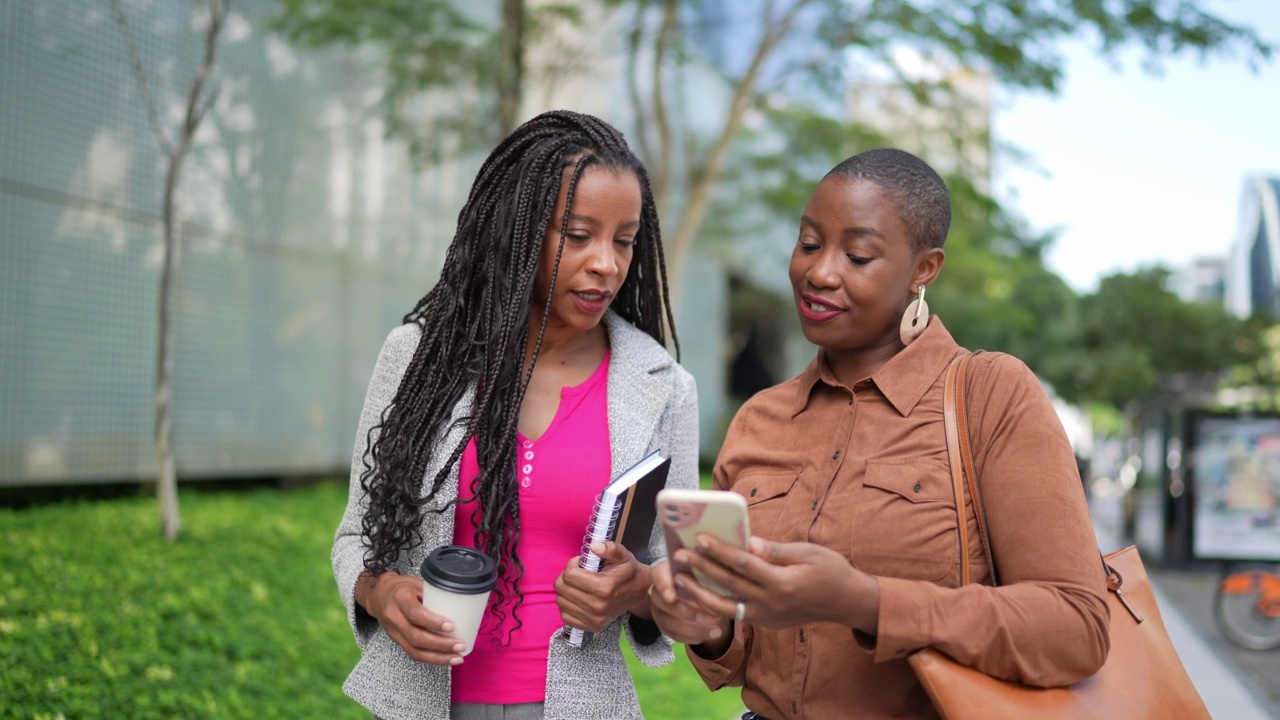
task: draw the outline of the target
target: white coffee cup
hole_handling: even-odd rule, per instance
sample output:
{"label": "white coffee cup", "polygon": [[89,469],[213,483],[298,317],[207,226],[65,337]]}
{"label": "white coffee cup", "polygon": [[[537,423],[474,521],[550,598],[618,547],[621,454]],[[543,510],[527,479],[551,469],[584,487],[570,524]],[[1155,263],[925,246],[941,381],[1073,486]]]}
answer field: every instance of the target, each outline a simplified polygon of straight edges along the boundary
{"label": "white coffee cup", "polygon": [[434,549],[422,563],[421,573],[424,580],[423,603],[426,608],[453,621],[456,627],[449,635],[463,641],[466,646],[461,654],[466,657],[473,649],[486,609],[491,592],[497,581],[496,566],[489,556],[473,548],[455,545],[447,545]]}

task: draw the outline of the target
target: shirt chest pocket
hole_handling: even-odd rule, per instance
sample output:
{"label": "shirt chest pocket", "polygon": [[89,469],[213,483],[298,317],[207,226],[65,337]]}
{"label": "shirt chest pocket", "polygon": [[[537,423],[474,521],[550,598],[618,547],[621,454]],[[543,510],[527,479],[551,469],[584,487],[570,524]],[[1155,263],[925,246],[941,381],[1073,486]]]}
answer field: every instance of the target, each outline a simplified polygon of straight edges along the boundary
{"label": "shirt chest pocket", "polygon": [[952,574],[959,561],[957,522],[955,500],[949,468],[945,465],[918,461],[869,461],[862,487],[857,490],[852,516],[850,559],[856,566],[870,574],[921,580],[939,581]]}
{"label": "shirt chest pocket", "polygon": [[747,501],[751,534],[774,540],[784,540],[789,539],[778,535],[778,521],[783,514],[790,493],[798,478],[796,472],[775,474],[751,474],[741,476],[731,489],[743,496]]}

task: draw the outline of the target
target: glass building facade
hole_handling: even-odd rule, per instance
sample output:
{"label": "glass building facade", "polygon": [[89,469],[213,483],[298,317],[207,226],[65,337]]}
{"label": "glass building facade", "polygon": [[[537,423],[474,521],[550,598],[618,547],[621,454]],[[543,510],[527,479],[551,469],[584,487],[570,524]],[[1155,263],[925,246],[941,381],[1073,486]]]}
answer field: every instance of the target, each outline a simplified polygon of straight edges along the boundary
{"label": "glass building facade", "polygon": [[1226,299],[1228,310],[1241,317],[1247,317],[1255,313],[1268,313],[1274,318],[1280,318],[1280,178],[1255,175],[1246,179],[1243,187],[1239,231],[1230,253],[1226,278]]}
{"label": "glass building facade", "polygon": [[[172,403],[176,457],[180,478],[342,471],[348,464],[363,392],[382,339],[434,280],[476,163],[468,160],[413,172],[403,145],[383,139],[377,65],[357,52],[337,54],[300,50],[265,29],[270,0],[238,0],[225,24],[208,88],[217,92],[182,168],[175,201],[181,250],[173,297],[176,356]],[[152,434],[164,185],[168,165],[156,128],[173,144],[201,57],[206,19],[196,3],[144,0],[86,3],[73,0],[0,0],[0,436],[0,486],[149,478],[155,466]],[[157,121],[149,120],[148,95]]]}

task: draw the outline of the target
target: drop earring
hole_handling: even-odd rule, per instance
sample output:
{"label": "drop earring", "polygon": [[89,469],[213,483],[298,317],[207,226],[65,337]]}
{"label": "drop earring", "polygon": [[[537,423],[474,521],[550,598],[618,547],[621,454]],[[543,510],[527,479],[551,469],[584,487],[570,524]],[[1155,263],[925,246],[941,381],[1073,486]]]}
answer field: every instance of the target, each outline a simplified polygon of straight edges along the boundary
{"label": "drop earring", "polygon": [[900,339],[904,345],[909,345],[923,332],[928,323],[929,309],[925,299],[926,285],[919,285],[917,298],[910,303],[903,315],[900,325]]}

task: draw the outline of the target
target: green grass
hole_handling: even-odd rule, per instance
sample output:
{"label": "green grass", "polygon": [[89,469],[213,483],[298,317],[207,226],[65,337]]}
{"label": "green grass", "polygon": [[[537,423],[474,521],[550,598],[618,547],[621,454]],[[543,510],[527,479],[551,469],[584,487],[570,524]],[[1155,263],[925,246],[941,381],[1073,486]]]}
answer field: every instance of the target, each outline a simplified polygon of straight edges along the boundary
{"label": "green grass", "polygon": [[[161,539],[155,502],[149,497],[66,503],[0,512],[0,718],[368,718],[368,714],[341,693],[341,682],[359,657],[333,583],[329,560],[332,534],[345,504],[345,482],[285,491],[264,489],[219,493],[182,491],[183,533],[175,545]],[[647,718],[728,718],[741,711],[737,691],[708,692],[678,647],[676,664],[654,671],[630,661]]]}

